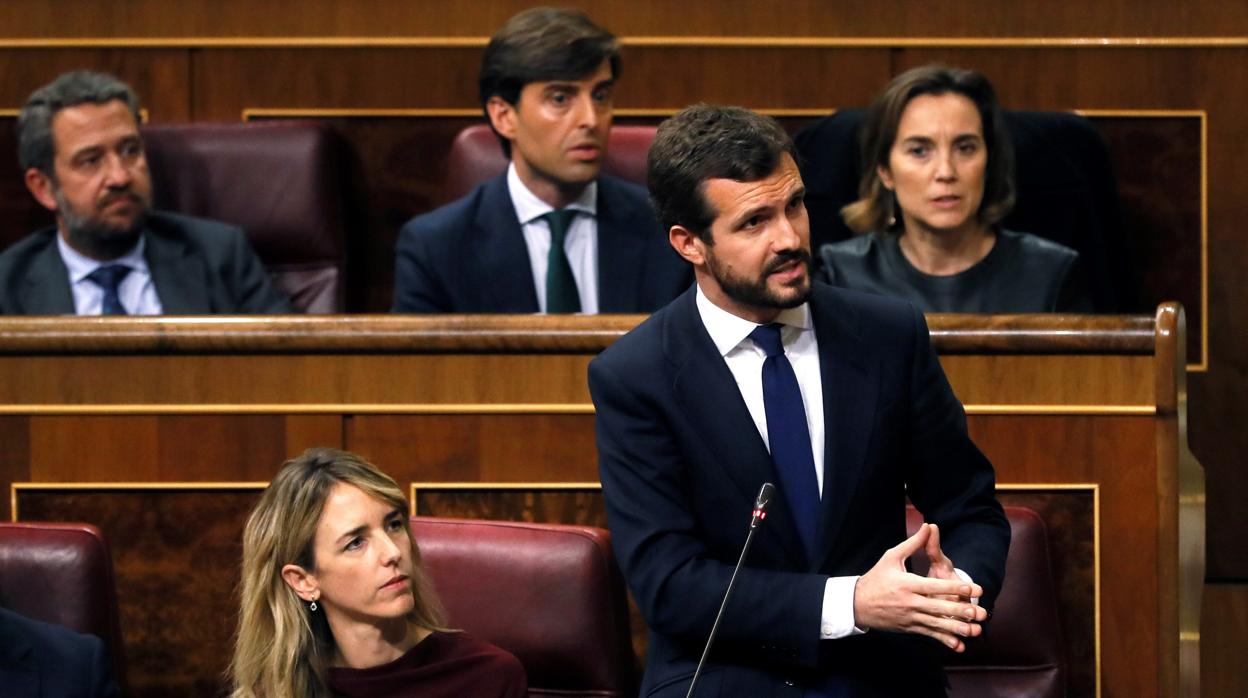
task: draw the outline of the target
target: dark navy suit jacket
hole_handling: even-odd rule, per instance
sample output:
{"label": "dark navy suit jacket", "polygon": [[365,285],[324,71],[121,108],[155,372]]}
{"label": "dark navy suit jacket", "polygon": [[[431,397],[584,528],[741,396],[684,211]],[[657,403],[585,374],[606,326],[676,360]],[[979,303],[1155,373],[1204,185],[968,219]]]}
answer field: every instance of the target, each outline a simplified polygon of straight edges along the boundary
{"label": "dark navy suit jacket", "polygon": [[69,629],[29,619],[0,607],[0,696],[7,698],[113,698],[120,693],[113,679],[104,643],[95,636],[77,633]]}
{"label": "dark navy suit jacket", "polygon": [[[401,229],[396,249],[394,312],[425,313],[539,313],[531,263],[504,174],[482,184],[457,201],[411,220]],[[692,276],[688,265],[676,254],[652,212],[644,189],[634,184],[605,175],[598,177],[597,223],[599,312],[606,313],[649,313],[663,306],[691,284]]]}
{"label": "dark navy suit jacket", "polygon": [[[982,602],[990,607],[1000,589],[1009,539],[1009,525],[994,495],[994,469],[967,436],[965,416],[933,352],[923,315],[903,301],[814,284],[810,305],[819,348],[826,438],[824,491],[816,558],[808,560],[782,496],[777,498],[754,543],[725,613],[699,695],[800,696],[804,686],[839,685],[840,695],[944,695],[943,648],[925,637],[875,631],[841,640],[819,641],[822,602],[826,577],[865,574],[888,549],[906,538],[904,509],[907,495],[928,521],[940,525],[942,550],[986,590]],[[683,697],[744,541],[754,498],[763,482],[779,482],[770,457],[729,370],[702,324],[692,289],[605,350],[589,367],[589,384],[596,409],[600,471],[614,549],[651,633],[642,695]]]}
{"label": "dark navy suit jacket", "polygon": [[[149,214],[145,231],[145,255],[164,314],[239,314],[292,312],[289,301],[271,285],[264,266],[256,255],[242,229],[215,221],[168,213],[154,212]],[[75,308],[67,270],[56,244],[57,229],[49,228],[32,234],[7,249],[0,257],[0,315],[51,315],[74,314]]]}

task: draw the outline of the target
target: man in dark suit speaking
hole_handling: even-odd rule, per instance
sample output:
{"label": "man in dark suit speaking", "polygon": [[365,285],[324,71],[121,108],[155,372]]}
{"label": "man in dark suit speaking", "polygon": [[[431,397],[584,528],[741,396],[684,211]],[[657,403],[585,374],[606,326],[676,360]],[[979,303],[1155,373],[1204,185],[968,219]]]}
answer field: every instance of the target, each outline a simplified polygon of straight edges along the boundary
{"label": "man in dark suit speaking", "polygon": [[66,73],[31,95],[18,118],[19,158],[27,187],[40,204],[56,214],[56,226],[30,235],[0,254],[0,314],[50,315],[193,314],[290,312],[289,302],[270,285],[264,268],[241,229],[213,221],[151,211],[151,182],[139,129],[138,99],[126,84],[109,75],[85,71]]}
{"label": "man in dark suit speaking", "polygon": [[[1009,539],[1009,526],[994,495],[994,471],[966,434],[965,416],[930,346],[924,316],[905,302],[828,287],[811,281],[808,222],[792,142],[775,121],[740,108],[697,106],[663,123],[649,155],[649,187],[672,246],[693,268],[697,285],[606,350],[589,366],[589,384],[595,405],[601,478],[615,550],[650,631],[643,696],[684,696],[745,538],[754,497],[763,482],[776,482],[778,494],[736,582],[696,696],[940,696],[946,691],[941,657],[978,635],[1001,585]],[[907,540],[904,510],[907,496],[929,522]],[[933,561],[926,578],[906,572],[905,560],[921,550]]]}
{"label": "man in dark suit speaking", "polygon": [[479,186],[460,200],[408,222],[401,231],[397,245],[394,311],[417,313],[651,313],[689,286],[689,271],[668,246],[641,187],[601,174],[613,113],[613,90],[622,66],[614,37],[576,10],[538,8],[518,13],[497,32],[484,52],[479,81],[480,102],[511,163],[505,173]]}

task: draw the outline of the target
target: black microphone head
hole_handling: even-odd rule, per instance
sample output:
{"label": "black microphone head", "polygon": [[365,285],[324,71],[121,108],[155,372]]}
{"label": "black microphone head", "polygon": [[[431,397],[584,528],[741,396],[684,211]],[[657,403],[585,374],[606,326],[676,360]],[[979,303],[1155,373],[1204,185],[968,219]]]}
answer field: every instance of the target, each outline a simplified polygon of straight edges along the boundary
{"label": "black microphone head", "polygon": [[758,493],[754,507],[756,511],[761,512],[765,511],[767,506],[773,498],[775,493],[775,487],[772,483],[768,482],[763,484]]}

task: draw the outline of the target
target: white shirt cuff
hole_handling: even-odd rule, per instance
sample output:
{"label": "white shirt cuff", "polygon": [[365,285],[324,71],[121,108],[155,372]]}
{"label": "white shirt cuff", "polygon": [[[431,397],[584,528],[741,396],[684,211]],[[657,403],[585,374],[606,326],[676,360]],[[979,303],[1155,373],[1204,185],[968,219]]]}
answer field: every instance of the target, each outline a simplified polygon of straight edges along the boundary
{"label": "white shirt cuff", "polygon": [[854,621],[854,592],[859,576],[829,577],[826,582],[822,608],[820,628],[820,639],[836,639],[864,633],[866,631],[855,626]]}
{"label": "white shirt cuff", "polygon": [[[960,580],[969,584],[973,584],[973,580],[967,573],[960,569],[955,567],[954,571]],[[978,597],[971,598],[971,603],[976,606],[980,605]]]}

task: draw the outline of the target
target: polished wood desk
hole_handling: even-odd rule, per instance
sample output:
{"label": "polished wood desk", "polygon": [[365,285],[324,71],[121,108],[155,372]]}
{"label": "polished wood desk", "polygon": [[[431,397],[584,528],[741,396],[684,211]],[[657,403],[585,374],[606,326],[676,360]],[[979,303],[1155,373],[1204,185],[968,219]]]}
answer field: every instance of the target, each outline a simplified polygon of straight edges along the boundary
{"label": "polished wood desk", "polygon": [[[101,525],[112,541],[132,690],[210,695],[218,692],[233,625],[239,529],[261,486],[284,459],[313,444],[351,448],[374,461],[412,491],[418,513],[603,524],[585,366],[594,355],[641,319],[637,317],[345,317],[0,319],[0,485],[11,486],[5,513],[17,519],[83,519]],[[1203,575],[1203,475],[1185,446],[1184,319],[1178,306],[1162,306],[1154,317],[1004,316],[933,315],[928,318],[942,362],[968,413],[971,434],[996,465],[1002,500],[1034,506],[1048,521],[1071,664],[1071,695],[1189,696],[1198,681],[1200,592]]]}

